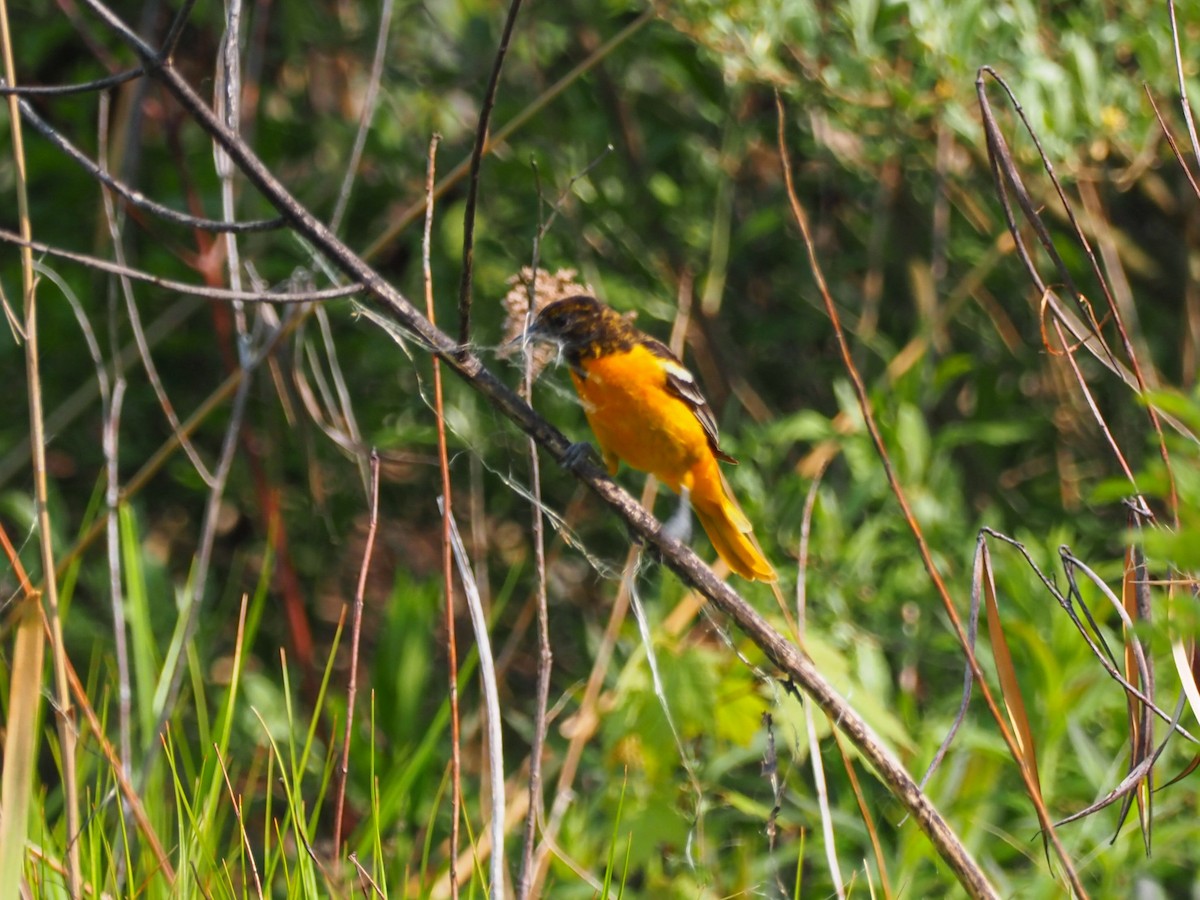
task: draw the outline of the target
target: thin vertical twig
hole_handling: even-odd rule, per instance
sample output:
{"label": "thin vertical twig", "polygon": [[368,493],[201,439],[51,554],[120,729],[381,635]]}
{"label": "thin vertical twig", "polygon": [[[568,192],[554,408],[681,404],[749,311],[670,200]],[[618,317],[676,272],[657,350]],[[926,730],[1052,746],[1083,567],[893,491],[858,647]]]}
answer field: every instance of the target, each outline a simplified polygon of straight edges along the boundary
{"label": "thin vertical twig", "polygon": [[218,520],[223,503],[225,489],[238,446],[238,439],[252,382],[251,372],[258,362],[255,358],[243,378],[238,382],[211,489],[205,507],[189,587],[184,602],[182,626],[178,628],[170,646],[154,699],[157,719],[146,749],[147,758],[142,761],[141,788],[153,768],[150,764],[154,755],[164,746],[159,736],[171,714],[181,688],[188,645],[193,638],[197,627],[209,576]]}
{"label": "thin vertical twig", "polygon": [[334,853],[340,854],[343,825],[344,802],[349,768],[349,758],[357,688],[358,661],[362,619],[367,577],[373,552],[377,529],[379,492],[380,458],[377,448],[372,448],[370,455],[371,494],[369,498],[369,511],[368,526],[362,562],[354,600],[352,618],[350,668],[347,691],[347,708],[339,773],[340,775],[334,820]]}
{"label": "thin vertical twig", "polygon": [[[461,758],[458,698],[458,666],[455,628],[453,556],[451,536],[452,516],[452,487],[450,477],[443,400],[440,359],[435,356],[432,361],[435,410],[438,441],[438,456],[442,485],[442,564],[445,589],[445,615],[451,732],[451,822],[449,855],[449,882],[452,899],[458,896],[457,862],[461,803]],[[425,188],[426,212],[422,251],[426,314],[431,323],[436,322],[430,257],[437,147],[442,136],[435,133],[430,140]]]}
{"label": "thin vertical twig", "polygon": [[[838,860],[836,838],[829,799],[827,782],[813,712],[813,704],[808,697],[800,696],[800,700],[803,710],[810,762],[817,798],[826,858],[835,893],[840,900],[845,899],[845,887]],[[806,609],[806,596],[803,588],[797,587],[797,608],[801,616],[795,623],[796,644],[803,647],[806,630],[806,619],[802,616]],[[811,506],[815,501],[816,489],[819,479],[814,479],[805,504],[805,527],[811,516]],[[807,527],[802,534],[802,540],[807,544]],[[805,573],[802,561],[800,571],[802,578]],[[801,550],[806,556],[806,546]]]}
{"label": "thin vertical twig", "polygon": [[124,773],[128,779],[132,774],[132,740],[131,717],[132,694],[127,643],[126,620],[123,598],[121,558],[118,520],[120,485],[118,454],[121,409],[126,386],[125,378],[118,376],[113,387],[110,397],[106,398],[102,442],[107,474],[105,492],[107,543],[115,657],[117,666],[118,717],[120,746]]}
{"label": "thin vertical twig", "polygon": [[[656,18],[656,8],[650,7],[582,60],[542,92],[528,105],[496,131],[487,141],[484,147],[484,155],[506,142],[517,132],[540,114],[569,87],[610,56]],[[424,204],[423,200],[415,202],[401,211],[389,224],[361,253],[363,260],[370,260],[380,255],[398,236],[423,214]],[[439,199],[468,175],[471,167],[471,157],[459,162],[435,185],[434,198]]]}
{"label": "thin vertical twig", "polygon": [[[234,301],[234,318],[237,330],[237,349],[239,369],[246,374],[237,385],[217,464],[212,475],[187,597],[182,614],[183,622],[171,644],[154,699],[157,716],[154,732],[149,738],[146,756],[151,757],[163,746],[158,736],[170,716],[181,689],[187,648],[195,633],[210,571],[218,520],[228,479],[237,450],[252,381],[250,376],[262,357],[253,355],[242,302]],[[218,86],[215,92],[217,114],[228,134],[237,135],[239,122],[240,69],[238,52],[241,0],[229,0],[226,16],[226,30],[217,74]],[[234,221],[234,164],[218,140],[214,145],[214,160],[221,181],[223,214],[226,221]],[[226,234],[226,261],[230,288],[241,290],[241,270],[235,234]],[[142,777],[143,785],[151,767],[147,759],[143,764]]]}
{"label": "thin vertical twig", "polygon": [[[29,407],[32,465],[39,543],[44,581],[44,594],[51,631],[51,647],[56,689],[55,708],[60,745],[66,827],[67,867],[67,886],[72,897],[80,898],[82,889],[79,804],[76,759],[77,736],[67,671],[67,663],[59,601],[48,500],[48,486],[46,464],[46,441],[40,373],[40,346],[37,325],[36,282],[32,250],[26,245],[20,251],[21,259],[27,388]],[[20,235],[27,242],[33,239],[27,190],[27,174],[18,98],[10,94],[8,101]],[[3,54],[5,80],[10,85],[17,84],[6,0],[0,0],[0,50]]]}
{"label": "thin vertical twig", "polygon": [[[113,382],[110,387],[108,372],[101,359],[97,361],[97,380],[103,414],[103,434],[102,443],[107,472],[105,489],[107,545],[114,640],[118,682],[118,724],[123,771],[127,779],[132,778],[132,692],[127,643],[127,629],[123,593],[118,513],[120,504],[120,474],[118,460],[120,410],[127,383],[117,357],[116,336],[117,332],[115,301],[110,291],[109,315],[113,362]],[[107,168],[107,153],[110,95],[106,90],[99,97],[98,162],[102,168]],[[103,206],[111,240],[119,254],[121,237],[117,214],[110,192],[102,191]],[[121,287],[132,304],[131,287],[126,279],[121,279]],[[178,422],[173,422],[172,427],[178,430]]]}
{"label": "thin vertical twig", "polygon": [[[214,108],[229,133],[236,135],[241,132],[241,76],[240,43],[242,0],[226,0],[226,26],[219,57],[217,88],[214,92]],[[235,221],[235,168],[229,155],[219,142],[214,142],[213,147],[215,165],[220,182],[223,220],[227,222]],[[224,236],[229,288],[240,291],[242,284],[240,256],[237,234],[228,231]],[[235,300],[232,304],[238,335],[238,354],[240,366],[245,367],[249,349],[244,304]]]}
{"label": "thin vertical twig", "polygon": [[[531,506],[531,525],[535,567],[538,634],[537,680],[533,734],[530,743],[529,782],[529,801],[523,837],[521,862],[516,889],[517,900],[527,900],[534,880],[534,859],[537,823],[544,813],[543,768],[542,764],[547,726],[547,714],[553,658],[549,638],[544,522],[540,474],[540,463],[537,442],[529,438],[530,483],[533,499]],[[533,243],[531,270],[533,278],[527,286],[529,300],[524,329],[528,331],[536,314],[535,293],[539,270],[540,244],[546,225],[541,222]],[[527,340],[524,344],[521,396],[527,403],[532,403],[534,348]],[[538,213],[541,219],[543,206],[539,180]]]}
{"label": "thin vertical twig", "polygon": [[[511,0],[509,9],[481,107],[469,169],[467,194],[464,213],[463,251],[459,293],[459,345],[465,348],[470,340],[470,327],[473,268],[474,236],[479,179],[483,156],[488,143],[488,134],[491,116],[498,91],[500,76],[522,0]],[[432,187],[429,192],[432,197]]]}
{"label": "thin vertical twig", "polygon": [[371,123],[376,107],[386,53],[394,0],[383,0],[380,11],[379,24],[372,66],[363,102],[358,128],[329,227],[333,232],[337,233],[347,209],[354,182],[360,165]]}
{"label": "thin vertical twig", "polygon": [[[209,575],[218,519],[228,479],[237,450],[252,381],[251,374],[262,358],[253,354],[243,304],[236,300],[233,305],[237,337],[238,367],[245,376],[238,382],[204,512],[188,595],[182,615],[184,620],[171,645],[155,697],[157,720],[146,754],[154,755],[163,743],[157,737],[169,718],[181,687],[187,646],[194,636]],[[240,0],[229,0],[226,15],[226,28],[217,74],[218,85],[214,95],[217,113],[227,134],[237,135],[239,131],[240,66],[239,62]],[[235,201],[233,179],[235,168],[225,148],[217,140],[214,144],[214,159],[222,189],[222,208],[225,221],[233,222]],[[241,290],[241,270],[236,235],[226,234],[226,263],[230,288]],[[143,770],[143,782],[151,767],[146,760]]]}
{"label": "thin vertical twig", "polygon": [[838,859],[836,838],[829,798],[828,789],[813,712],[813,704],[806,696],[801,701],[803,709],[810,761],[817,798],[827,863],[835,892],[839,900],[844,900],[846,894]]}
{"label": "thin vertical twig", "polygon": [[[588,740],[599,730],[600,718],[597,714],[600,694],[622,626],[626,618],[631,601],[631,580],[622,578],[575,716],[580,726],[574,729],[560,768],[550,813],[545,822],[543,842],[537,853],[528,895],[538,896],[548,870],[551,852],[556,843],[558,830],[574,796],[573,784]],[[678,291],[679,301],[668,344],[673,353],[682,358],[685,337],[691,320],[692,282],[687,276],[687,289]],[[653,508],[658,491],[658,482],[654,476],[648,476],[639,499],[640,506],[648,510]],[[629,571],[642,548],[630,546],[621,571]]]}

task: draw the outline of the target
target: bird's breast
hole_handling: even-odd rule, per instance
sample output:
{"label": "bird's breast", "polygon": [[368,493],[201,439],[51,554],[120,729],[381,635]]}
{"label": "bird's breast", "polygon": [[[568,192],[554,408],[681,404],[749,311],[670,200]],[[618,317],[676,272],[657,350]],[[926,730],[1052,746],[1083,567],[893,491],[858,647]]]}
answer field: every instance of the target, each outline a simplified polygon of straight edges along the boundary
{"label": "bird's breast", "polygon": [[687,487],[687,474],[707,449],[707,436],[688,404],[670,391],[661,361],[647,350],[639,346],[628,352],[605,355],[585,362],[585,375],[572,374],[589,422],[603,451],[614,454],[631,467],[654,474],[677,492],[682,482]]}

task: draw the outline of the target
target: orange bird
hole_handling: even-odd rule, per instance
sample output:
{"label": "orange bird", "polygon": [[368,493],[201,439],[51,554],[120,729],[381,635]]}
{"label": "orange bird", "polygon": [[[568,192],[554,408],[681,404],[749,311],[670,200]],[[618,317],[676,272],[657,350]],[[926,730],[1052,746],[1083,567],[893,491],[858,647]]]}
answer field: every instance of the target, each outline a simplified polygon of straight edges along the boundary
{"label": "orange bird", "polygon": [[751,524],[734,499],[717,463],[737,461],[719,448],[717,423],[692,374],[665,345],[638,330],[624,317],[591,296],[581,295],[552,302],[541,310],[530,329],[530,335],[558,341],[569,364],[571,376],[609,472],[615,474],[621,460],[636,469],[653,474],[676,493],[687,491],[697,516],[718,554],[736,573],[749,580],[775,582],[778,577],[754,540]]}

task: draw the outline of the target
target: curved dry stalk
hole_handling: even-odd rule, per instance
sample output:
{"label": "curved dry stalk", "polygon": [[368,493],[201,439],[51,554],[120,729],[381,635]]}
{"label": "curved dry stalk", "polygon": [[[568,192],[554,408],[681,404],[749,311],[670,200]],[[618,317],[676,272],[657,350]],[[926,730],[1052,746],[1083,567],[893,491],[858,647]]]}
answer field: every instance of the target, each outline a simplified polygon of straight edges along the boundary
{"label": "curved dry stalk", "polygon": [[[1084,625],[1074,608],[1073,599],[1078,593],[1077,588],[1068,589],[1070,596],[1064,596],[1053,581],[1040,569],[1025,546],[1015,539],[986,526],[980,532],[1008,544],[1018,551],[1038,579],[1064,610],[1110,678],[1119,684],[1127,694],[1140,702],[1155,715],[1165,722],[1172,723],[1172,716],[1163,710],[1139,688],[1129,682],[1117,669],[1107,646],[1101,646]],[[1200,744],[1200,738],[1194,736],[1176,722],[1170,729],[1190,742]]]}
{"label": "curved dry stalk", "polygon": [[[990,167],[1009,231],[1013,238],[1018,255],[1041,296],[1053,299],[1055,294],[1044,282],[1027,248],[1015,218],[1008,192],[1010,187],[1024,215],[1088,324],[1085,332],[1099,344],[1104,354],[1102,362],[1114,372],[1123,367],[1102,336],[1091,307],[1056,248],[1022,179],[988,101],[985,86],[985,75],[991,77],[1004,91],[1034,144],[1040,159],[1101,289],[1118,333],[1138,398],[1146,399],[1148,383],[1119,308],[1097,259],[1035,130],[1029,122],[1019,101],[1005,80],[991,66],[982,66],[976,72],[976,91],[984,127]],[[1169,452],[1162,427],[1167,419],[1152,402],[1146,402],[1146,411],[1156,435],[1157,444],[1168,481],[1168,503],[1174,523],[1178,527],[1178,495]],[[1096,352],[1093,342],[1088,340],[1089,350]]]}
{"label": "curved dry stalk", "polygon": [[[504,900],[507,875],[505,864],[504,837],[506,826],[506,803],[503,765],[502,718],[494,658],[492,653],[487,620],[471,569],[469,557],[453,516],[449,515],[452,548],[474,632],[484,704],[486,710],[487,756],[489,766],[491,842],[489,859],[491,883],[488,892],[489,900]],[[438,498],[443,514],[448,514],[443,498]]]}
{"label": "curved dry stalk", "polygon": [[[860,410],[893,494],[914,537],[923,564],[940,598],[975,677],[980,681],[981,692],[1014,759],[1021,759],[1020,749],[1015,737],[1005,723],[964,630],[959,615],[901,485],[874,416],[869,396],[853,358],[837,309],[824,277],[804,210],[795,191],[785,137],[785,116],[782,98],[776,91],[776,104],[778,115],[778,141],[786,187],[794,218],[801,231],[810,266],[836,337],[844,366],[852,382]],[[1019,769],[1040,821],[1052,841],[1075,891],[1080,898],[1087,896],[1065,848],[1054,831],[1052,821],[1028,770],[1019,764]]]}

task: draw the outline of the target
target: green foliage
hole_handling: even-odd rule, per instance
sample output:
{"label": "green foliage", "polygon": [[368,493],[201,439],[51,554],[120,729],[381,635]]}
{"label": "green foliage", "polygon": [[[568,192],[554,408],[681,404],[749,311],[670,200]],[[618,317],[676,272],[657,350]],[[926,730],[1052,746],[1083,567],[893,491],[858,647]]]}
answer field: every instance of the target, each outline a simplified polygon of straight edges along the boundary
{"label": "green foliage", "polygon": [[[518,384],[518,363],[499,356],[506,282],[537,250],[543,268],[573,267],[605,299],[665,339],[685,293],[692,302],[687,356],[720,417],[723,445],[743,461],[727,476],[781,573],[786,616],[763,585],[736,585],[787,633],[804,576],[806,652],[911,770],[923,773],[957,713],[964,661],[867,430],[789,212],[778,158],[774,90],[786,111],[785,138],[823,265],[894,468],[962,618],[967,612],[975,537],[982,524],[1016,536],[1045,573],[1060,572],[1055,547],[1068,545],[1119,589],[1125,522],[1119,499],[1133,492],[1062,357],[1045,352],[1037,297],[1008,246],[979,125],[975,72],[986,63],[1007,80],[1067,187],[1092,189],[1112,234],[1104,269],[1126,275],[1134,345],[1158,374],[1155,406],[1197,433],[1195,322],[1185,233],[1194,199],[1162,143],[1143,85],[1159,100],[1176,92],[1169,26],[1161,6],[917,0],[687,2],[664,7],[552,99],[545,92],[604,41],[638,21],[644,7],[615,1],[522,9],[497,98],[492,133],[531,113],[484,161],[476,232],[472,345],[503,379]],[[241,443],[216,514],[212,554],[199,554],[211,484],[175,450],[118,504],[116,548],[127,630],[133,790],[164,850],[157,859],[103,746],[120,747],[120,698],[104,515],[104,416],[93,363],[66,294],[76,295],[106,361],[133,343],[122,285],[97,272],[47,255],[39,299],[43,391],[51,422],[49,511],[58,558],[85,542],[61,579],[67,648],[100,724],[80,721],[84,881],[97,892],[124,897],[300,897],[369,894],[368,875],[388,897],[444,896],[449,863],[451,734],[432,366],[415,341],[406,351],[342,300],[286,337],[252,379]],[[803,708],[748,641],[694,607],[672,575],[647,564],[636,585],[651,622],[652,649],[629,619],[603,638],[629,541],[613,519],[565,473],[543,463],[541,493],[548,510],[552,712],[545,753],[547,817],[557,828],[542,895],[681,897],[833,892]],[[421,228],[402,211],[421,207],[429,135],[440,132],[439,176],[468,156],[503,17],[494,4],[442,1],[396,9],[379,98],[341,234],[360,249],[386,234],[371,261],[423,309]],[[327,220],[336,203],[370,72],[378,5],[256,5],[247,26],[246,137],[299,199]],[[443,386],[455,509],[481,580],[502,665],[504,760],[511,802],[526,786],[536,684],[527,440],[450,375]],[[1128,758],[1126,702],[1061,609],[1015,549],[992,543],[999,603],[1033,725],[1046,800],[1055,817],[1083,808],[1121,780]],[[928,791],[1004,896],[1060,896],[1059,866],[1043,856],[1036,818],[996,727],[977,700]],[[109,169],[161,203],[218,216],[221,192],[209,140],[159,89],[119,88],[109,115]],[[1155,795],[1153,856],[1110,807],[1060,832],[1094,896],[1189,893],[1195,880],[1192,777]],[[1200,471],[1192,438],[1170,435],[1171,479],[1132,391],[1079,353],[1092,396],[1147,496],[1163,511],[1177,491],[1180,527],[1137,534],[1157,577],[1200,569]],[[74,252],[114,255],[95,180],[26,128],[34,237]],[[190,306],[151,340],[166,394],[185,421],[232,371],[238,348],[226,304]],[[93,22],[82,32],[52,3],[11,11],[22,83],[81,82],[135,62],[118,40]],[[0,342],[0,369],[11,381],[10,415],[0,418],[0,520],[32,578],[40,581],[22,342]],[[947,895],[951,877],[881,782],[852,754],[892,886],[904,896]],[[26,876],[36,897],[62,896],[68,845],[56,722],[44,714]],[[373,445],[384,451],[380,528],[369,575],[346,787],[345,849],[332,846],[350,663],[347,606],[357,589],[366,531],[365,469],[345,454]],[[878,864],[828,722],[815,716],[839,863],[855,894],[880,896]],[[488,832],[477,658],[465,615],[457,615],[463,799],[461,852]],[[125,211],[121,242],[131,264],[165,278],[199,283],[206,244],[189,230]],[[173,439],[174,429],[131,350],[117,461],[123,487]],[[459,180],[438,197],[429,258],[437,322],[455,333],[466,191]],[[1098,310],[1103,302],[1002,90],[985,89],[1068,264]],[[325,287],[325,265],[284,231],[239,236],[240,256],[270,285],[301,268]],[[222,9],[199,4],[175,60],[209,94]],[[91,96],[36,100],[38,111],[94,157],[98,105]],[[536,384],[534,405],[575,441],[588,434],[561,367]],[[190,435],[211,467],[232,417],[226,399]],[[147,328],[182,302],[162,286],[136,285],[132,294]],[[1121,624],[1093,584],[1080,591],[1118,657]],[[1143,628],[1163,680],[1174,690],[1166,629],[1159,616]],[[0,289],[20,307],[20,255],[0,252]],[[600,649],[612,651],[595,710],[580,706]],[[486,861],[458,862],[465,897],[487,891]],[[274,215],[250,183],[238,180],[238,217]],[[1190,752],[1176,740],[1160,761],[1159,785],[1185,766]],[[12,197],[18,167],[9,149],[0,154],[0,193]],[[186,616],[202,565],[207,582],[193,634]],[[281,324],[249,310],[256,340]],[[0,687],[7,702],[11,640],[5,637]],[[556,787],[580,733],[576,774]],[[1186,588],[1175,622],[1193,631]],[[522,830],[509,829],[510,871]]]}

